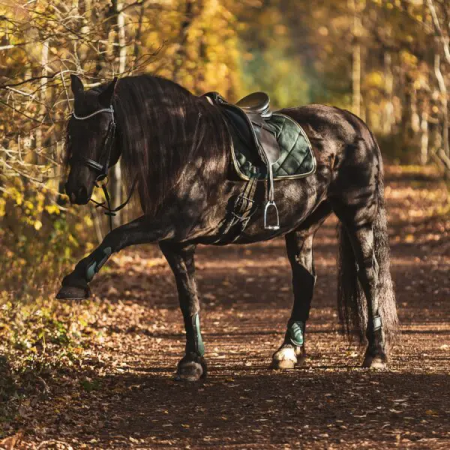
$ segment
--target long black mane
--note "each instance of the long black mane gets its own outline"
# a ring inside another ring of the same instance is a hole
[[[121,78],[117,85],[114,102],[117,118],[122,164],[126,174],[127,182],[131,183],[137,177],[142,208],[146,214],[155,214],[182,178],[184,168],[189,164],[200,163],[201,167],[202,177],[211,177],[219,171],[223,174],[226,169],[227,154],[226,150],[231,145],[230,138],[225,121],[219,110],[202,97],[197,97],[181,86],[164,78],[146,75]]]

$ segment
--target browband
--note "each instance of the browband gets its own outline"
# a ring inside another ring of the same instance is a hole
[[[80,120],[86,120],[96,115],[104,112],[108,112],[112,114],[113,122],[114,120],[114,110],[112,105],[108,108],[104,108],[96,111],[86,116],[79,116],[73,111],[72,115],[75,119]]]

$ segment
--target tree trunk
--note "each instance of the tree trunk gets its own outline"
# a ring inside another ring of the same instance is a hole
[[[447,27],[445,31],[443,30],[435,4],[433,0],[427,0],[427,4],[430,12],[433,24],[435,41],[434,70],[440,94],[442,126],[442,146],[437,149],[436,153],[442,164],[447,169],[447,175],[450,171],[450,152],[449,131],[448,92],[446,81],[442,72],[441,65],[441,56],[443,56],[446,63],[450,66],[450,48],[449,35],[450,29],[448,26],[448,10],[445,10],[446,6],[448,9],[448,2],[442,2],[440,11],[444,16],[444,23]]]
[[[387,99],[384,108],[384,118],[382,126],[383,132],[386,136],[392,134],[392,129],[395,122],[394,107],[393,101],[394,79],[392,69],[392,54],[387,50],[384,54],[384,65],[385,87],[385,92]]]
[[[421,117],[421,146],[420,161],[422,165],[426,165],[429,159],[428,152],[429,141],[428,124],[428,113],[423,109]]]
[[[179,82],[179,72],[182,66],[186,59],[187,51],[186,47],[187,43],[188,32],[191,25],[194,17],[193,12],[194,0],[186,0],[185,15],[184,19],[181,25],[179,36],[178,49],[176,53],[174,62],[173,79],[175,82]]]
[[[142,30],[143,22],[145,14],[145,2],[142,2],[140,9],[138,22],[138,26],[136,30],[135,37],[133,56],[133,71],[136,67],[139,59],[141,40],[142,34]]]
[[[42,42],[41,59],[41,65],[42,69],[41,74],[43,78],[40,81],[40,86],[39,99],[40,103],[39,108],[39,119],[42,121],[46,113],[46,108],[47,80],[44,78],[48,73],[49,41],[48,38]],[[43,145],[42,126],[36,127],[35,140],[35,144],[37,153],[36,160],[38,164],[43,163],[39,155],[42,150]]]
[[[441,71],[441,61],[440,54],[436,52],[435,55],[435,73],[438,83],[440,94],[441,99],[442,115],[442,124],[443,128],[442,133],[442,147],[444,154],[448,157],[450,156],[449,129],[448,101],[448,93],[445,81]]]
[[[125,17],[123,11],[123,4],[116,1],[113,2],[114,10],[117,15],[117,30],[118,46],[119,50],[118,55],[118,63],[119,61],[118,72],[120,75],[124,74],[126,67],[127,54],[125,28]],[[119,206],[122,202],[122,183],[123,181],[120,161],[111,169],[111,185],[112,207],[115,208]],[[122,215],[119,211],[112,219],[113,227],[121,226],[122,222]]]
[[[362,98],[361,93],[361,78],[362,74],[361,57],[361,47],[360,40],[362,29],[361,13],[364,8],[363,2],[360,0],[349,0],[349,5],[353,13],[352,36],[353,34],[352,51],[352,112],[360,118],[362,110],[361,105]]]

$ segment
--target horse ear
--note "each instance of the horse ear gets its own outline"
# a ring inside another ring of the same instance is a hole
[[[80,93],[84,91],[84,87],[82,82],[80,78],[77,76],[73,74],[70,75],[71,79],[71,88],[74,95],[75,96]]]
[[[113,96],[114,96],[118,79],[116,76],[113,80],[101,94],[99,95],[98,100],[101,105],[105,107],[110,107],[112,103]]]

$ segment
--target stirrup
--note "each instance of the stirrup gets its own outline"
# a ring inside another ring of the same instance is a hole
[[[278,209],[274,201],[272,200],[267,202],[264,211],[264,228],[270,230],[279,230],[280,226]],[[274,225],[268,225],[267,220],[268,212],[270,207],[274,208],[275,213],[276,217],[276,224]]]

